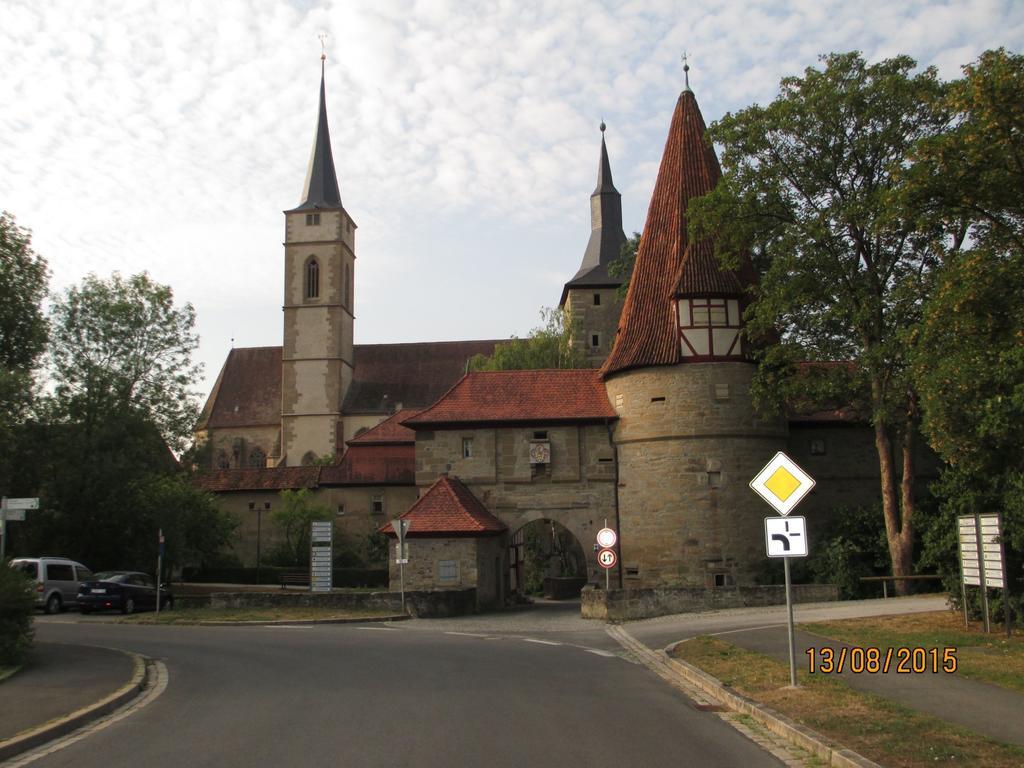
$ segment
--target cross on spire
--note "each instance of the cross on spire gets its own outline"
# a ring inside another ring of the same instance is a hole
[[[326,42],[328,34],[324,32],[318,33],[318,38],[321,43],[322,51],[321,60],[324,61],[326,60]]]
[[[690,88],[688,78],[688,73],[690,68],[688,62],[688,55],[685,50],[684,51],[681,57],[681,60],[683,64],[684,78],[684,91],[690,91]]]

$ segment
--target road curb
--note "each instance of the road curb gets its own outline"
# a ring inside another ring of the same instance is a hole
[[[128,651],[118,651],[132,658],[134,666],[131,680],[109,695],[92,704],[33,728],[23,731],[8,739],[0,741],[0,763],[13,757],[73,731],[114,711],[133,699],[149,685],[152,665],[146,657]]]
[[[319,624],[367,624],[377,622],[403,622],[412,617],[404,614],[396,614],[392,616],[382,616],[358,618],[293,618],[285,618],[285,620],[273,622],[196,622],[196,624],[162,625],[153,624],[139,625],[147,627],[167,626],[188,627],[307,627]]]
[[[735,692],[711,675],[687,662],[670,657],[668,653],[677,643],[670,645],[664,650],[655,651],[648,648],[634,638],[621,626],[608,627],[608,633],[639,658],[644,665],[652,669],[652,664],[681,678],[691,686],[735,711],[748,715],[771,732],[813,754],[829,766],[840,768],[883,768],[882,766],[851,750],[835,743],[813,730],[804,726],[777,712]]]

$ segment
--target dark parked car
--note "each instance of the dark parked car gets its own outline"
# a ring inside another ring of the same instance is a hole
[[[157,592],[155,580],[146,573],[127,571],[105,571],[96,573],[89,579],[81,584],[78,596],[79,611],[84,614],[100,610],[118,610],[128,615],[140,609],[155,609]],[[173,608],[173,597],[165,584],[160,588],[161,610]]]

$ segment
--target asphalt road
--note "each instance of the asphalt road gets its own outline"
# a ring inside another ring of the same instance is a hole
[[[197,767],[308,766],[589,766],[778,766],[778,761],[711,713],[696,710],[688,699],[642,667],[613,652],[601,625],[563,627],[565,631],[500,633],[456,624],[333,625],[309,627],[152,627],[76,622],[72,616],[36,622],[37,637],[44,641],[86,643],[133,651],[164,660],[170,680],[164,694],[132,715],[31,764],[40,768]]]

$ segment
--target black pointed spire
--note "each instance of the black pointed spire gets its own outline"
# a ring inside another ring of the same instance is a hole
[[[592,195],[598,195],[610,193],[619,194],[613,183],[609,160],[604,135],[606,128],[605,122],[600,122],[601,140],[601,148],[597,184]]]
[[[322,67],[319,101],[319,110],[317,128],[304,186],[303,200],[294,210],[317,208],[338,208],[342,206],[331,146],[326,107],[325,92],[324,62],[327,56],[321,55]]]
[[[618,259],[626,239],[622,226],[621,195],[614,186],[604,134],[606,129],[603,120],[600,125],[601,135],[601,145],[597,184],[591,196],[591,233],[580,268],[574,277],[564,286],[560,306],[564,306],[570,288],[586,288],[617,287],[622,283],[621,278],[614,278],[608,275],[607,268],[610,263]]]

